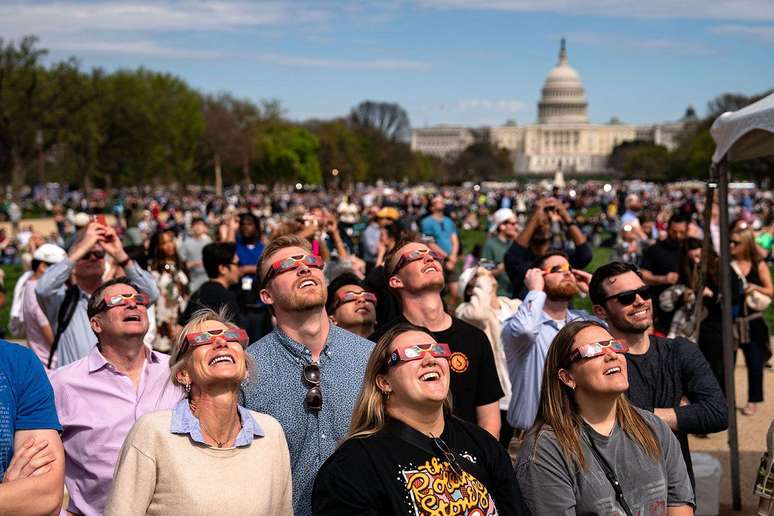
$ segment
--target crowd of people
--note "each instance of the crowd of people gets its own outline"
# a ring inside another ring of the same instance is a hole
[[[58,229],[47,236],[28,228],[15,211],[11,236],[3,234],[6,263],[22,263],[27,269],[14,286],[9,332],[26,341],[27,347],[0,340],[0,513],[46,514],[58,511],[67,492],[67,514],[353,514],[563,514],[692,515],[695,484],[687,435],[704,436],[727,428],[721,333],[719,211],[713,206],[709,228],[702,223],[703,191],[693,188],[587,183],[567,186],[420,188],[359,187],[345,193],[297,189],[170,193],[130,189],[112,198],[71,193],[48,205]],[[774,295],[770,269],[774,236],[774,195],[761,190],[735,190],[730,204],[734,342],[744,355],[750,390],[742,414],[753,416],[763,400],[763,372],[771,355],[768,329],[762,315]],[[612,260],[587,271],[598,247],[611,247]],[[470,247],[464,230],[487,232],[482,244]],[[702,256],[704,234],[711,239],[709,256]],[[580,309],[579,298],[589,298],[591,311]]]

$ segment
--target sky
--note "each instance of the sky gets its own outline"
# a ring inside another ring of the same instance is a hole
[[[49,50],[48,63],[75,56],[85,71],[97,66],[107,70],[142,67],[175,74],[205,93],[227,92],[250,100],[277,99],[292,120],[343,116],[362,100],[397,102],[408,112],[413,128],[439,124],[496,126],[512,120],[521,125],[536,122],[538,97],[547,73],[557,63],[560,38],[566,37],[569,63],[579,72],[585,86],[591,122],[604,123],[615,117],[629,123],[645,124],[679,119],[689,105],[705,115],[708,101],[726,92],[753,95],[774,87],[774,0],[317,0],[311,1],[167,0],[107,1],[71,0],[19,2],[0,0],[0,37],[7,42],[31,33],[40,37],[40,46]]]

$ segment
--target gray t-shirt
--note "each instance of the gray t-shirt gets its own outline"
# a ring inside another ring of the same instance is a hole
[[[179,249],[180,258],[185,262],[195,261],[202,262],[202,249],[213,240],[208,236],[204,234],[203,238],[198,238],[190,237],[185,239]],[[190,282],[189,289],[191,293],[195,292],[200,286],[209,279],[203,266],[203,264],[189,269]]]
[[[585,472],[563,452],[551,427],[545,425],[537,436],[531,433],[518,458],[516,472],[523,495],[532,513],[536,515],[576,515],[581,516],[606,515],[625,515],[624,511],[617,502],[615,492],[585,438],[582,445],[587,467]],[[608,438],[600,435],[587,425],[585,427],[601,454],[613,470],[622,488],[625,500],[633,514],[643,516],[666,516],[668,506],[695,505],[693,493],[678,441],[667,425],[651,413],[636,409],[653,430],[662,449],[662,459],[655,463],[641,447],[616,425]]]

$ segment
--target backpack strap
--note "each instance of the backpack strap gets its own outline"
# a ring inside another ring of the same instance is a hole
[[[76,284],[72,284],[67,287],[64,299],[57,313],[57,330],[51,348],[47,366],[50,369],[52,365],[53,358],[57,350],[60,339],[70,322],[77,306],[80,295],[80,289]]]

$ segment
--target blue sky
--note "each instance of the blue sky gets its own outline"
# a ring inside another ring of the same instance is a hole
[[[226,91],[255,100],[279,99],[291,119],[326,118],[345,115],[353,105],[367,99],[397,102],[407,110],[414,128],[434,124],[499,125],[512,118],[520,124],[533,123],[544,76],[556,64],[560,37],[567,37],[570,64],[579,71],[586,89],[591,121],[604,122],[614,116],[635,124],[678,119],[689,104],[704,115],[707,102],[723,92],[736,92],[752,95],[774,86],[774,0],[462,0],[216,1],[136,0],[102,2],[69,0],[13,2],[0,0],[0,37],[6,40],[37,33],[53,61],[75,55],[86,68],[98,66],[108,69],[143,67],[176,74],[204,92]]]

